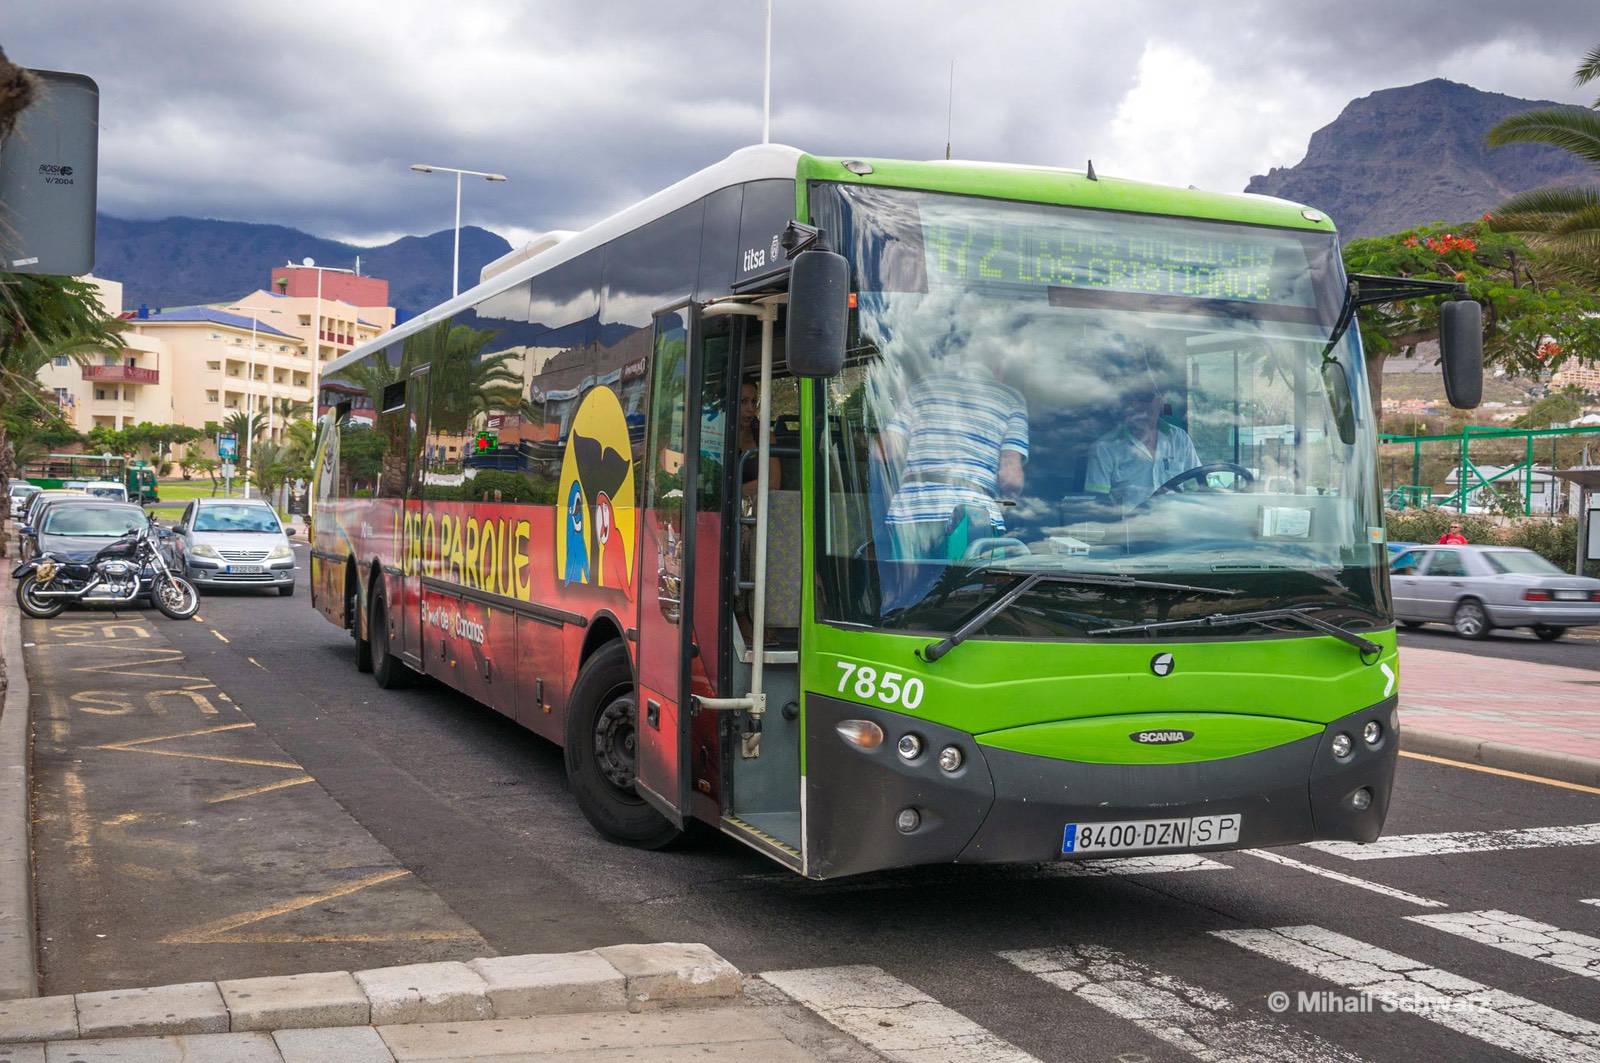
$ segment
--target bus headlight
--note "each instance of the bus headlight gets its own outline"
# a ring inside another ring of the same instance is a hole
[[[962,754],[959,748],[954,746],[947,746],[940,751],[938,762],[940,768],[947,773],[953,773],[961,767],[963,760]]]
[[[923,743],[920,737],[914,734],[909,733],[904,735],[898,740],[897,749],[902,758],[909,761],[917,758],[923,750]]]
[[[1350,798],[1351,807],[1357,811],[1364,811],[1370,807],[1374,796],[1370,789],[1364,787],[1355,791]]]
[[[914,832],[920,824],[920,814],[915,808],[907,807],[899,812],[896,819],[896,827],[902,833],[908,834]]]
[[[871,750],[880,747],[884,738],[884,732],[878,724],[869,720],[851,719],[838,722],[835,727],[837,733],[848,743],[860,749]]]
[[[1337,758],[1342,760],[1348,757],[1352,751],[1353,743],[1350,735],[1341,731],[1331,741],[1331,752]]]
[[[1382,737],[1383,731],[1382,725],[1377,720],[1367,721],[1364,727],[1362,735],[1364,742],[1370,746],[1376,745]]]

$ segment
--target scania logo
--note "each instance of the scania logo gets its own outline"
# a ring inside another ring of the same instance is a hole
[[[1173,672],[1175,665],[1173,654],[1169,652],[1163,652],[1152,656],[1149,667],[1152,673],[1159,677],[1165,677]]]
[[[1141,744],[1160,745],[1175,744],[1187,741],[1194,737],[1194,732],[1183,730],[1150,730],[1134,732],[1129,736],[1132,741]]]

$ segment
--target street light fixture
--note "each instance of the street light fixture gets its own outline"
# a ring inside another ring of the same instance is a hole
[[[314,269],[317,274],[317,283],[312,326],[311,357],[311,408],[313,421],[319,416],[320,382],[320,350],[322,330],[321,308],[323,275],[328,272],[355,274],[354,269],[316,266],[313,258],[307,256],[299,264],[288,262],[288,268]],[[270,431],[272,414],[269,400],[268,426]]]
[[[419,163],[409,166],[412,171],[423,173],[445,172],[456,174],[456,188],[453,265],[452,274],[452,298],[459,294],[459,262],[461,198],[461,180],[463,176],[481,177],[490,182],[503,182],[508,179],[504,174],[477,171]]]

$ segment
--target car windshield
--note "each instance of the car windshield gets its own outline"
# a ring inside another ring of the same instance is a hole
[[[1485,550],[1482,555],[1496,572],[1502,574],[1553,575],[1566,575],[1564,571],[1541,556],[1530,551],[1522,550]]]
[[[52,535],[103,538],[117,538],[142,528],[146,519],[140,510],[129,508],[106,506],[65,504],[54,508],[47,514],[44,532]]]
[[[1108,626],[1292,605],[1348,606],[1353,617],[1386,613],[1385,552],[1373,465],[1373,433],[1356,330],[1328,348],[1344,285],[1334,235],[854,186],[818,186],[815,219],[836,233],[853,265],[856,308],[847,368],[820,385],[828,429],[817,440],[825,503],[818,508],[824,618],[885,628],[948,632],[1026,572],[1120,573],[1237,592],[1221,606],[1215,596],[1043,581],[984,630],[995,637],[1084,637]]]
[[[34,494],[40,490],[37,486],[25,484],[12,484],[9,489],[9,493],[10,497],[26,496]]]
[[[197,510],[191,527],[198,532],[229,532],[274,533],[282,530],[274,513],[267,506],[237,504],[201,505]]]

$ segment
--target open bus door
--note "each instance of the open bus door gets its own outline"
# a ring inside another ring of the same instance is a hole
[[[690,721],[688,683],[692,655],[701,651],[693,645],[694,534],[699,431],[689,415],[689,397],[695,393],[695,352],[699,341],[699,314],[692,305],[683,305],[655,314],[644,465],[645,473],[638,569],[636,678],[639,697],[635,789],[679,828],[685,824],[689,795],[688,749]]]

